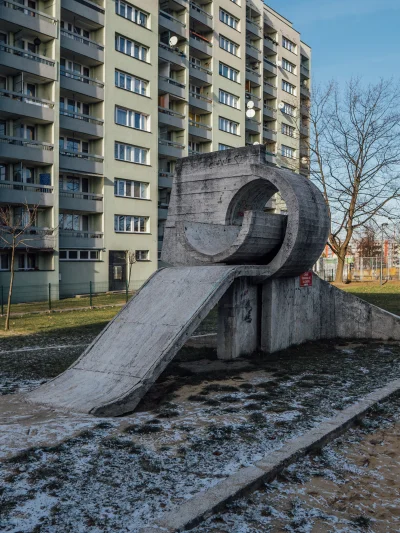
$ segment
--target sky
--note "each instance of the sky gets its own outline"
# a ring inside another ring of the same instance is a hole
[[[337,80],[341,85],[354,76],[361,76],[366,83],[374,83],[380,78],[389,79],[393,77],[400,80],[400,0],[265,0],[265,3],[292,22],[295,29],[301,33],[302,40],[312,47],[312,73],[313,83],[324,83],[332,79]]]

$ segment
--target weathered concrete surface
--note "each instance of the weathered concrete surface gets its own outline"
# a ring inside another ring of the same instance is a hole
[[[311,268],[325,246],[329,227],[329,216],[326,204],[320,191],[307,179],[290,171],[269,166],[265,162],[265,147],[260,145],[189,157],[178,161],[164,235],[162,260],[173,265],[199,265],[221,263],[264,264],[269,266],[271,274],[275,277],[295,276]],[[286,203],[288,212],[286,225],[282,216],[264,212],[265,205],[278,190]]]
[[[55,407],[102,416],[116,416],[133,410],[145,393],[211,310],[217,303],[235,279],[242,276],[251,276],[255,279],[265,279],[269,273],[267,267],[233,266],[205,266],[196,268],[188,267],[163,269],[155,273],[85,351],[78,361],[62,374],[27,395],[28,401]]]
[[[268,280],[263,286],[262,309],[261,350],[270,353],[285,349],[290,346],[314,340],[341,338],[355,338],[392,340],[400,340],[400,317],[383,310],[339,289],[320,279],[317,275],[313,274],[313,282],[311,287],[300,287],[299,277],[275,279]]]
[[[185,503],[167,514],[150,527],[141,529],[139,533],[154,533],[158,532],[171,533],[177,533],[189,530],[219,511],[234,500],[242,497],[261,487],[263,483],[273,481],[282,470],[314,450],[319,449],[344,433],[370,410],[377,403],[400,393],[400,380],[397,379],[369,394],[355,404],[344,410],[336,416],[319,425],[305,434],[288,442],[281,448],[267,455],[253,466],[243,468],[207,491],[198,493]]]

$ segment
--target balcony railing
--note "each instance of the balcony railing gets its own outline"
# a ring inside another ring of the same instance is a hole
[[[55,61],[44,56],[39,55],[23,49],[8,45],[4,43],[0,43],[0,51],[12,54],[18,56],[23,57],[26,59],[53,67],[55,66]]]
[[[74,33],[64,29],[61,29],[60,34],[81,43],[88,46],[96,49],[100,51],[104,51],[104,46],[93,40]]]
[[[103,239],[104,233],[95,231],[82,231],[63,229],[59,231],[60,237],[70,237],[86,239]]]
[[[74,0],[78,3],[86,7],[88,7],[95,10],[96,11],[103,14],[105,13],[105,10],[100,6],[93,2],[86,0]]]
[[[261,74],[255,70],[254,70],[250,68],[246,67],[246,72],[256,75],[257,77],[261,77]]]
[[[277,134],[277,130],[272,129],[264,126],[263,129],[263,131],[269,132],[275,134]]]
[[[61,76],[65,76],[65,77],[80,81],[87,84],[96,86],[102,88],[104,88],[104,83],[98,80],[81,74],[77,72],[65,69],[61,69],[60,72]]]
[[[20,4],[11,0],[0,0],[0,6],[4,6],[21,12],[31,17],[34,17],[52,24],[56,25],[58,20],[40,11],[31,8],[25,5]]]
[[[101,194],[90,193],[84,192],[79,192],[63,190],[59,190],[59,196],[68,198],[77,199],[96,201],[102,202],[103,200],[103,195]]]
[[[159,47],[164,49],[165,50],[180,56],[181,57],[186,58],[186,54],[185,54],[178,48],[173,48],[166,44],[160,42],[159,45]]]
[[[164,108],[159,106],[158,109],[160,113],[166,114],[173,117],[185,119],[185,115],[172,110],[168,108]]]
[[[159,174],[159,177],[173,178],[174,174],[170,172],[163,171],[159,171],[158,176]]]
[[[212,71],[201,66],[195,64],[191,62],[190,63],[190,68],[192,68],[196,70],[198,70],[205,73],[209,75],[212,75]]]
[[[277,46],[278,44],[278,42],[277,42],[267,35],[264,35],[264,39],[265,39],[272,43],[272,44]]]
[[[174,148],[183,149],[185,148],[185,146],[178,142],[164,139],[159,139],[159,144],[172,147]]]
[[[206,38],[203,36],[191,30],[190,31],[190,37],[199,42],[202,42],[211,47],[213,46],[211,41]]]
[[[264,79],[264,84],[270,86],[272,88],[277,89],[276,85],[270,83],[265,80]]]
[[[181,25],[185,28],[186,26],[186,24],[168,13],[162,10],[159,11],[159,12],[161,16],[162,16],[173,22],[177,23]]]
[[[31,226],[25,229],[22,225],[19,229],[23,231],[24,237],[19,239],[21,242],[20,246],[25,248],[36,249],[34,248],[47,249],[53,249],[55,244],[53,236],[54,230],[53,228]],[[11,244],[12,236],[12,232],[16,229],[5,226],[0,226],[0,233],[3,239]]]
[[[276,63],[265,58],[264,57],[264,62],[265,62],[275,67],[277,67],[277,63]]]
[[[54,102],[45,99],[39,98],[26,94],[13,91],[6,90],[4,89],[0,89],[0,97],[8,97],[18,101],[35,105],[48,108],[54,108]]]
[[[250,48],[255,50],[256,52],[261,53],[261,50],[252,44],[250,42],[246,41],[246,46]]]
[[[211,21],[213,18],[214,17],[200,7],[199,5],[193,2],[190,2],[190,8],[204,15],[210,19]]]
[[[0,183],[0,189],[4,189],[26,191],[30,192],[49,193],[53,193],[53,187],[51,186],[44,185],[32,183],[17,182],[13,181],[1,180]]]
[[[60,115],[66,116],[86,122],[97,125],[103,125],[104,121],[95,117],[76,112],[70,111],[66,109],[60,109]]]
[[[246,22],[247,22],[254,25],[255,26],[259,29],[262,30],[262,26],[261,26],[256,22],[246,17]]]
[[[40,141],[36,141],[20,137],[15,137],[3,135],[0,135],[0,143],[14,145],[19,146],[32,147],[37,149],[44,150],[53,151],[54,145],[49,143]]]
[[[96,162],[103,162],[104,158],[103,156],[81,152],[60,148],[60,155],[66,156],[70,157],[83,159]]]
[[[200,151],[194,150],[189,148],[188,153],[190,155],[199,155],[203,153]]]
[[[278,110],[277,109],[267,105],[264,105],[264,109],[266,109],[274,113]]]
[[[212,101],[211,99],[204,96],[195,92],[190,91],[189,94],[191,96],[197,99],[204,101],[208,103],[212,103]]]
[[[185,84],[178,82],[172,78],[163,76],[159,76],[159,80],[163,81],[170,84],[178,87],[183,89],[186,87]]]
[[[189,119],[189,125],[192,126],[199,128],[201,128],[210,131],[213,129],[209,126],[200,122],[195,121],[191,119]]]
[[[250,123],[256,126],[258,126],[262,123],[261,122],[253,118],[247,118],[246,116],[246,122]]]
[[[301,69],[300,67],[301,73],[302,74],[306,76],[309,77],[309,72],[310,74],[309,68],[304,65],[301,64]]]
[[[246,98],[252,100],[260,101],[261,99],[261,98],[254,94],[250,92],[246,92],[245,95]]]

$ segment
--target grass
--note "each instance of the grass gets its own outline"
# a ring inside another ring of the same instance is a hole
[[[396,281],[389,281],[381,286],[379,282],[353,282],[347,285],[340,285],[340,289],[350,293],[370,303],[397,315],[400,315],[400,282]]]

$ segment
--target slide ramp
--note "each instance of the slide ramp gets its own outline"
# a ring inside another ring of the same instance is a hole
[[[248,275],[268,277],[268,268],[245,266],[172,267],[157,271],[106,327],[74,364],[63,373],[25,396],[29,402],[39,403],[51,407],[92,414],[98,416],[116,416],[132,411],[164,369],[227,290],[235,278]]]

